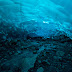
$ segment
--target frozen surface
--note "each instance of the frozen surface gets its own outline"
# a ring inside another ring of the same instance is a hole
[[[55,0],[45,0],[47,1],[43,0],[17,0],[19,1],[15,0],[9,0],[3,1],[5,0],[0,0],[0,18],[8,22],[9,24],[9,22],[13,23],[17,26],[19,27],[21,24],[21,28],[23,26],[24,29],[28,29],[26,30],[30,32],[30,33],[34,33],[38,35],[38,36],[42,36],[48,38],[46,37],[50,37],[50,36],[55,34],[56,32],[57,34],[57,30],[62,31],[68,35],[66,36],[70,36],[68,37],[72,38],[72,14],[71,7],[72,9],[71,0],[65,1],[61,0],[58,2]]]
[[[0,0],[0,72],[72,72],[72,0]]]

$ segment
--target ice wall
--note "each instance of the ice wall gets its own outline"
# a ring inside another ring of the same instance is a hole
[[[36,35],[46,37],[46,38],[52,35],[56,35],[58,31],[59,31],[66,33],[71,39],[72,37],[72,14],[71,7],[72,9],[71,0],[58,0],[60,1],[54,0],[45,0],[47,1],[43,0],[17,0],[19,1],[15,0],[0,0],[0,17],[1,21],[2,19],[8,22],[8,23],[12,23],[19,27],[26,29],[29,33],[35,33]]]

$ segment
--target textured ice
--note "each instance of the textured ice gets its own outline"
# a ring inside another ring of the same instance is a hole
[[[0,0],[0,72],[72,72],[72,0]]]
[[[55,34],[56,32],[57,34],[57,30],[60,31],[62,31],[68,35],[66,36],[70,36],[68,37],[72,38],[72,14],[71,7],[72,9],[71,0],[66,1],[62,0],[56,1],[58,0],[45,0],[47,1],[43,0],[17,0],[19,1],[15,0],[0,0],[0,18],[6,21],[6,22],[15,24],[15,26],[23,28],[27,30],[28,32],[32,34],[33,33],[34,35],[34,33],[38,36],[42,36],[48,38],[46,37],[50,37],[50,36]]]

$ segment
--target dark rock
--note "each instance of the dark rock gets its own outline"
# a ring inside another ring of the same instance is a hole
[[[33,54],[37,54],[37,53],[36,49],[34,52],[33,50]]]

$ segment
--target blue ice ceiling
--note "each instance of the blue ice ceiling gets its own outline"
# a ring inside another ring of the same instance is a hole
[[[57,32],[61,32],[67,34],[67,37],[68,35],[71,39],[72,37],[72,3],[71,5],[72,1],[70,0],[0,0],[0,19],[1,19],[9,23],[15,24],[15,26],[20,27],[28,31],[28,33],[32,35],[33,36],[41,36],[46,38],[52,36],[60,34]]]

